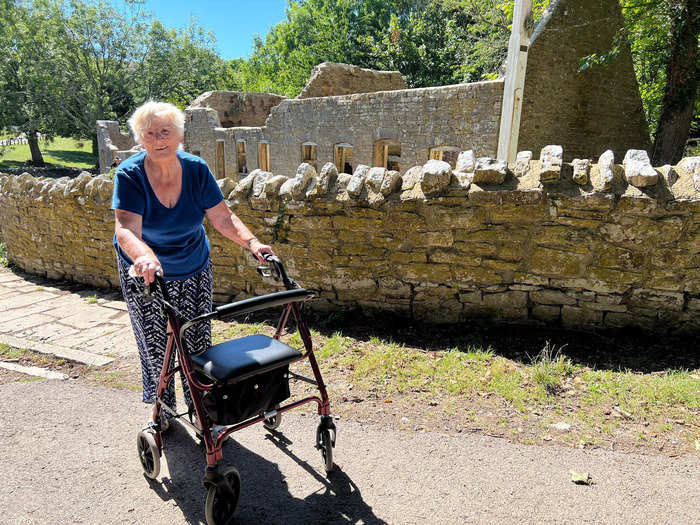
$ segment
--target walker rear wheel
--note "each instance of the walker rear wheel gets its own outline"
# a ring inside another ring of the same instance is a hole
[[[211,486],[208,490],[205,503],[205,517],[208,525],[221,525],[228,524],[233,522],[233,515],[236,508],[240,494],[241,481],[239,473],[235,467],[229,467],[223,472],[222,476],[226,481],[230,488],[230,492],[219,486]]]
[[[158,475],[160,471],[160,452],[155,440],[153,432],[149,430],[143,430],[138,433],[137,440],[137,448],[141,464],[145,474],[148,478],[155,479]]]
[[[277,429],[280,425],[282,420],[282,413],[278,413],[271,417],[265,419],[263,423],[264,428],[269,430],[273,430]],[[279,405],[274,408],[279,409]]]

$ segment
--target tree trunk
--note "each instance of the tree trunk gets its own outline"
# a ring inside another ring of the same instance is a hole
[[[32,130],[27,133],[27,141],[30,149],[32,160],[32,164],[35,166],[43,167],[45,164],[42,154],[39,147],[38,134],[37,130]]]
[[[670,46],[671,52],[666,70],[666,83],[661,113],[654,141],[653,158],[654,165],[675,164],[682,158],[693,115],[700,74],[697,57],[698,35],[700,31],[700,0],[671,0],[671,7],[676,16],[672,22]]]

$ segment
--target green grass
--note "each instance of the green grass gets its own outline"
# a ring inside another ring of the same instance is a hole
[[[4,242],[0,242],[0,267],[7,267],[9,266],[9,262],[8,260],[6,247]]]
[[[95,166],[97,159],[92,153],[92,145],[90,141],[82,141],[71,138],[57,137],[51,142],[39,141],[40,148],[47,166],[64,167],[90,168]],[[0,168],[14,168],[26,166],[31,159],[30,149],[27,144],[0,147]]]
[[[3,343],[0,343],[0,357],[6,359],[18,359],[22,358],[25,354],[27,350],[15,348]]]
[[[584,370],[581,375],[586,386],[582,401],[587,406],[593,407],[601,405],[619,407],[618,411],[622,416],[637,419],[664,417],[686,419],[693,424],[698,424],[700,411],[700,381],[697,371],[693,372],[686,370],[670,370],[660,374],[643,374],[626,371],[596,370]]]
[[[84,298],[84,300],[89,304],[93,304],[97,303],[98,299],[97,294],[92,294],[94,295]]]
[[[525,442],[537,443],[543,439],[560,441],[578,447],[619,445],[665,451],[666,442],[677,443],[675,450],[695,450],[696,442],[700,447],[700,370],[673,369],[662,372],[644,373],[611,368],[601,369],[574,363],[565,353],[567,345],[555,346],[548,342],[530,359],[512,359],[498,354],[488,345],[453,339],[449,346],[432,350],[408,346],[374,336],[364,339],[353,338],[340,329],[328,336],[311,329],[314,346],[323,371],[354,386],[353,396],[426,407],[423,417],[450,418],[451,414],[460,421]],[[244,323],[229,324],[214,322],[213,327],[214,342],[218,342],[255,333],[274,334],[274,326],[263,323]],[[304,346],[297,332],[283,336],[285,342],[300,349]],[[568,422],[572,429],[567,432],[553,431],[551,424]]]
[[[676,418],[697,425],[700,412],[699,371],[679,370],[650,374],[611,370],[597,370],[573,363],[564,353],[565,345],[557,348],[548,342],[530,362],[520,362],[495,354],[492,348],[475,345],[426,351],[373,337],[362,342],[337,331],[326,337],[312,329],[311,333],[317,355],[324,366],[343,371],[360,389],[383,392],[389,395],[443,394],[455,399],[477,396],[495,396],[496,402],[511,406],[526,416],[531,409],[549,407],[556,418],[568,416],[573,421],[611,433],[617,429],[618,421],[608,421],[606,414],[614,410],[617,417],[639,421],[649,420],[661,425],[666,424],[666,418]],[[263,323],[241,323],[229,324],[214,322],[214,342],[257,333],[273,334],[274,328]],[[297,332],[284,337],[285,342],[298,348],[304,346]]]

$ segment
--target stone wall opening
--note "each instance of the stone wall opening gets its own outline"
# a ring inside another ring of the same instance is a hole
[[[317,144],[313,142],[306,142],[302,144],[301,151],[301,163],[307,163],[311,165],[315,168],[317,168]]]
[[[258,143],[258,167],[263,171],[270,171],[270,157],[269,142],[263,141]]]
[[[379,167],[383,167],[389,170],[400,171],[401,144],[397,141],[392,139],[380,139],[374,143],[374,151],[373,166]]]
[[[226,177],[225,160],[225,147],[224,140],[220,139],[217,142],[216,172],[216,178],[221,179]]]
[[[236,142],[237,158],[237,169],[238,173],[242,174],[246,174],[248,172],[246,162],[246,144],[244,140],[239,140]]]
[[[429,152],[429,159],[435,160],[439,160],[447,162],[454,169],[456,166],[457,159],[459,155],[460,149],[454,146],[442,145],[431,148]]]
[[[353,145],[346,143],[335,144],[334,153],[334,163],[339,173],[343,173],[352,174],[353,170]]]

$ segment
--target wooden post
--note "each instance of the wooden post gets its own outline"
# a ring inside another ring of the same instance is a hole
[[[532,0],[515,0],[512,28],[507,59],[506,72],[499,137],[498,151],[497,158],[509,162],[515,162],[517,151],[527,59],[530,40],[534,27],[532,15]]]

